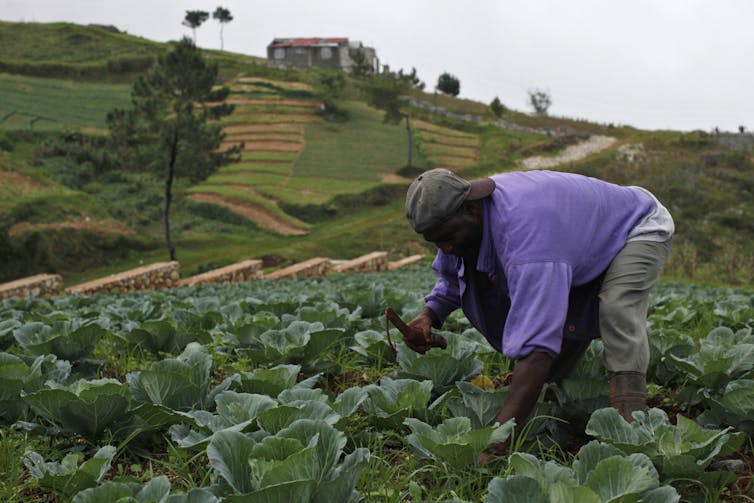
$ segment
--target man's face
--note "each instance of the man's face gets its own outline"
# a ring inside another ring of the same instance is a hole
[[[475,259],[478,255],[482,237],[482,227],[481,208],[476,204],[466,202],[455,215],[443,223],[423,233],[425,240],[432,242],[446,254],[457,256],[468,260]]]

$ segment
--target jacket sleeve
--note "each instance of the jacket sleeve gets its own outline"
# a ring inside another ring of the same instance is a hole
[[[445,255],[439,251],[432,265],[433,270],[439,276],[431,292],[425,298],[425,303],[435,314],[441,326],[448,316],[461,305],[460,298],[460,290],[457,269],[453,266],[452,262],[454,258]]]
[[[572,274],[572,269],[568,264],[561,262],[535,262],[512,265],[507,272],[511,303],[511,308],[505,324],[503,343],[503,353],[511,359],[520,359],[536,351],[544,352],[554,357],[559,354],[563,337],[563,328],[567,315]]]

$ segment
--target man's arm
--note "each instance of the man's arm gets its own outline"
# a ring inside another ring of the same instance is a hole
[[[515,419],[517,428],[523,427],[537,400],[553,363],[553,359],[549,354],[542,352],[534,352],[517,361],[513,373],[508,396],[500,412],[497,417],[497,421],[502,424],[511,419]],[[503,454],[508,450],[507,442],[499,444],[494,444],[487,450],[493,454]],[[489,455],[481,455],[478,461],[478,465],[484,463]]]

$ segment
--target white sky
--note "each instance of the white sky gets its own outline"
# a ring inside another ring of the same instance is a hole
[[[229,9],[234,18],[224,29],[225,50],[265,57],[267,44],[275,37],[347,37],[375,48],[382,63],[407,71],[414,67],[431,92],[440,74],[447,71],[460,79],[462,97],[489,103],[496,95],[509,108],[528,112],[527,91],[536,87],[550,92],[553,100],[550,114],[605,123],[625,124],[644,129],[711,130],[716,126],[723,130],[754,129],[754,0],[265,0],[0,0],[0,19],[7,21],[47,22],[58,21],[111,24],[132,34],[159,41],[176,40],[192,32],[181,24],[187,9],[213,11],[219,4]],[[207,48],[220,48],[219,24],[211,18],[197,30],[197,45]]]

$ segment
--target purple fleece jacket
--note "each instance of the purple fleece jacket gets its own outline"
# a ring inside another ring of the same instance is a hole
[[[473,270],[461,258],[438,251],[432,266],[439,278],[425,301],[442,323],[452,311],[461,307],[468,319],[496,349],[513,359],[521,359],[536,350],[556,356],[560,351],[571,288],[590,282],[603,273],[624,245],[628,234],[656,206],[651,197],[637,188],[619,186],[581,175],[546,171],[507,172],[491,177],[497,183],[494,192],[483,200],[483,235],[478,259]]]

